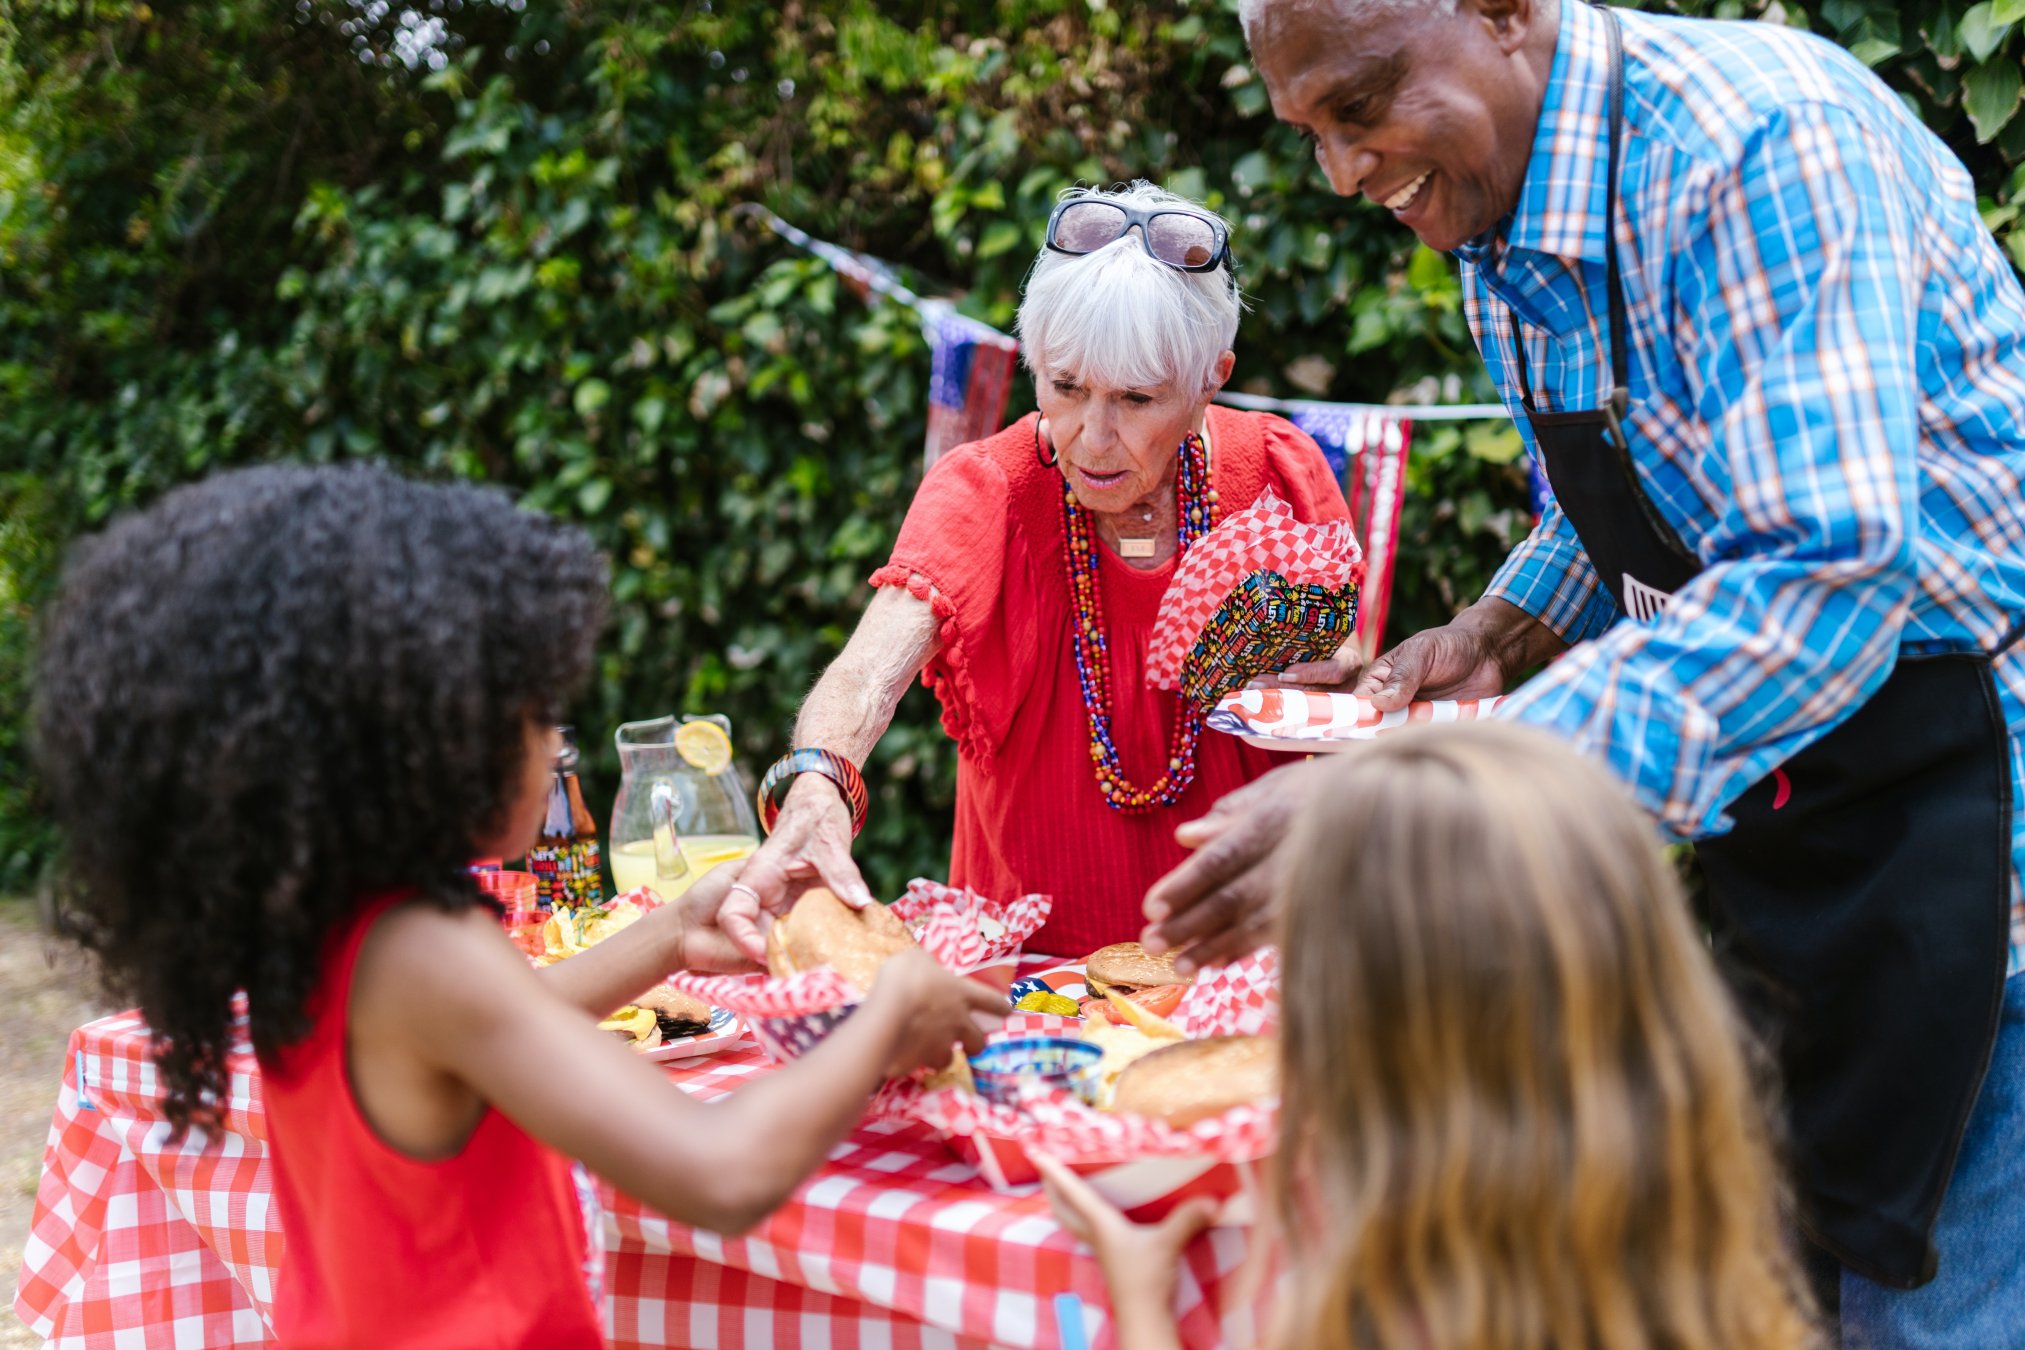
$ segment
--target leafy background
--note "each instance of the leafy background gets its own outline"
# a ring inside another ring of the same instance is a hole
[[[422,475],[488,479],[585,526],[614,559],[616,613],[580,723],[598,812],[615,784],[608,731],[620,721],[670,710],[729,713],[748,770],[780,752],[801,693],[847,636],[918,479],[929,353],[907,313],[860,300],[732,209],[759,201],[818,234],[902,263],[927,290],[962,293],[967,312],[1007,327],[1050,200],[1067,184],[1153,177],[1229,213],[1253,308],[1240,340],[1237,388],[1371,402],[1488,397],[1460,312],[1454,270],[1372,208],[1331,197],[1297,138],[1272,123],[1228,0],[790,0],[765,6],[725,0],[411,0],[222,0],[155,7],[137,0],[20,0],[0,12],[0,891],[32,885],[54,848],[21,747],[34,616],[68,539],[186,479],[250,460],[386,458]],[[1971,166],[1992,228],[2025,266],[2025,118],[2018,117],[2025,0],[1722,2],[1673,9],[1805,26],[1842,42],[1881,74]],[[1515,432],[1489,423],[1424,429],[1415,444],[1394,633],[1439,620],[1472,598],[1527,521]],[[861,851],[877,887],[944,869],[954,756],[917,688],[874,757],[875,812]]]

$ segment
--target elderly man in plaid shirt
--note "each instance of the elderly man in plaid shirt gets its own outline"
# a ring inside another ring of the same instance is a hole
[[[2025,708],[2025,295],[1980,217],[1962,164],[1861,64],[1827,42],[1776,26],[1618,13],[1573,0],[1242,0],[1247,36],[1279,117],[1308,136],[1331,186],[1385,207],[1429,246],[1458,255],[1471,331],[1554,492],[1540,523],[1469,611],[1378,658],[1355,688],[1376,703],[1490,695],[1565,650],[1506,705],[1509,715],[1557,730],[1611,765],[1672,834],[1701,841],[1711,930],[1741,1000],[1780,1057],[1800,1212],[1823,1299],[1865,1346],[2019,1344],[2025,1323],[2025,924],[2020,918]],[[1302,781],[1298,768],[1254,783],[1186,832],[1200,852],[1148,894],[1149,941],[1216,961],[1268,931],[1262,860]],[[1326,685],[1353,673],[1349,653],[1285,676]]]

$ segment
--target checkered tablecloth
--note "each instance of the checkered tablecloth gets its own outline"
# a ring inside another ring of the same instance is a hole
[[[762,1346],[960,1350],[1061,1345],[1052,1299],[1064,1291],[1080,1296],[1094,1344],[1108,1343],[1103,1282],[1094,1259],[1056,1225],[1042,1195],[993,1193],[922,1126],[868,1125],[853,1133],[777,1215],[745,1237],[728,1239],[676,1223],[603,1186],[607,1331],[615,1346]],[[73,1033],[14,1307],[29,1328],[62,1350],[252,1347],[274,1343],[266,1321],[284,1241],[272,1206],[258,1068],[244,1046],[235,1057],[223,1129],[170,1144],[144,1025],[133,1015],[92,1022]],[[1253,1280],[1241,1277],[1249,1233],[1218,1228],[1191,1246],[1177,1296],[1186,1345],[1250,1344]],[[750,1039],[717,1056],[663,1066],[678,1086],[706,1100],[773,1068]]]

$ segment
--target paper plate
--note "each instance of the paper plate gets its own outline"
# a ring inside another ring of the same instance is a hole
[[[744,1036],[745,1028],[736,1014],[724,1008],[711,1008],[707,1031],[662,1042],[651,1050],[639,1052],[642,1058],[658,1063],[703,1056],[717,1053],[739,1042]]]
[[[1227,696],[1207,715],[1206,725],[1259,748],[1283,752],[1316,753],[1341,750],[1356,742],[1373,739],[1410,725],[1459,722],[1488,718],[1503,701],[1503,696],[1479,700],[1417,701],[1400,710],[1380,712],[1368,700],[1344,693],[1287,689],[1244,689]]]

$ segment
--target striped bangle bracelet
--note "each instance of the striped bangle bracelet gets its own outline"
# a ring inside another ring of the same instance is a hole
[[[862,830],[868,811],[868,793],[860,772],[848,759],[820,747],[805,747],[791,750],[767,769],[757,789],[756,800],[761,825],[765,832],[772,833],[782,803],[796,775],[812,772],[822,775],[836,784],[850,807],[853,838]]]

